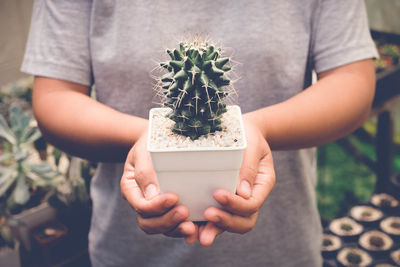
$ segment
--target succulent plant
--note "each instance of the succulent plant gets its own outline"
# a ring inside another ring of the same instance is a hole
[[[222,115],[227,111],[225,102],[224,100],[228,94],[228,89],[231,81],[226,74],[232,69],[229,63],[230,58],[221,56],[221,49],[209,43],[196,40],[191,42],[181,42],[178,49],[166,50],[171,60],[159,64],[169,72],[160,78],[160,89],[162,93],[164,106],[170,107],[173,111],[166,116],[175,121],[172,131],[177,134],[190,137],[193,141],[201,136],[217,131],[222,130],[221,119]]]
[[[45,187],[54,187],[62,178],[54,168],[46,162],[42,161],[36,162],[31,162],[32,155],[33,142],[38,139],[41,135],[38,128],[34,123],[32,116],[25,113],[19,106],[13,105],[9,108],[10,126],[7,123],[6,119],[0,114],[0,139],[3,143],[3,152],[0,156],[0,205],[6,209],[15,205],[24,205],[30,200],[32,188]],[[2,210],[0,215],[4,215]]]

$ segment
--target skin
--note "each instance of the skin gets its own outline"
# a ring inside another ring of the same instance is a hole
[[[236,194],[223,190],[216,190],[213,196],[221,205],[223,209],[211,207],[204,212],[207,224],[199,224],[186,220],[190,214],[186,207],[177,205],[178,196],[172,193],[159,193],[157,179],[151,163],[150,156],[146,149],[147,120],[119,112],[91,99],[88,87],[79,84],[43,77],[35,77],[33,99],[34,112],[44,136],[56,146],[72,154],[96,161],[125,161],[124,173],[121,179],[121,193],[137,212],[137,218],[140,228],[148,234],[162,234],[173,237],[182,237],[190,244],[198,240],[204,246],[210,246],[218,235],[225,231],[243,234],[251,230],[255,226],[260,208],[274,187],[275,179],[271,149],[277,150],[306,148],[327,143],[348,134],[361,125],[369,115],[375,89],[375,73],[372,60],[368,59],[341,66],[318,74],[318,82],[295,96],[281,103],[263,108],[243,115],[248,146],[245,152],[239,176],[239,183]]]

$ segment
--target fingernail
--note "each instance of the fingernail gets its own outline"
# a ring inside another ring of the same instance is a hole
[[[145,198],[147,199],[151,199],[155,197],[158,193],[156,186],[153,184],[149,184],[146,188],[144,194],[145,194]]]
[[[245,180],[243,180],[242,182],[241,180],[240,186],[240,190],[244,196],[245,197],[250,197],[251,195],[251,188],[249,182]]]

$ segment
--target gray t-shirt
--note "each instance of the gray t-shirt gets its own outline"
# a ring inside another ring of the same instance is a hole
[[[147,117],[148,111],[153,105],[152,80],[149,73],[160,59],[166,59],[164,49],[176,47],[180,39],[195,34],[205,35],[225,47],[225,52],[238,62],[236,72],[241,79],[236,82],[235,87],[239,95],[238,101],[244,112],[253,110],[283,101],[299,93],[311,83],[311,69],[321,72],[350,62],[378,56],[369,34],[363,0],[288,0],[224,1],[214,0],[196,1],[192,0],[158,1],[123,0],[117,1],[95,0],[91,1],[77,0],[63,1],[37,0],[34,6],[31,30],[22,70],[28,73],[60,79],[88,85],[95,83],[98,101],[126,113]],[[121,196],[119,185],[123,164],[100,163],[92,182],[93,216],[89,238],[90,255],[93,266],[297,266],[320,266],[321,227],[315,199],[316,169],[315,148],[302,150],[273,152],[277,178],[276,187],[261,209],[255,229],[244,235],[225,233],[217,238],[211,247],[202,247],[198,244],[189,246],[181,239],[174,239],[159,235],[146,235],[137,225],[135,212]]]

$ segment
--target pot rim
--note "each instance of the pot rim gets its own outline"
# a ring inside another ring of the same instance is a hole
[[[242,135],[241,137],[243,141],[243,145],[232,147],[234,146],[226,147],[198,147],[176,148],[166,148],[160,149],[150,148],[151,134],[151,129],[153,114],[156,110],[163,110],[168,109],[170,108],[165,108],[161,107],[163,108],[154,108],[150,109],[149,116],[149,127],[147,139],[147,143],[146,147],[149,152],[158,152],[162,153],[175,152],[189,152],[212,151],[237,151],[244,150],[247,146],[247,142],[245,134],[244,125],[242,116],[240,116],[239,120],[240,124],[240,128],[244,130],[242,130]],[[241,112],[241,108],[237,105],[231,105],[231,107],[233,107],[238,110],[240,115],[242,114]]]

